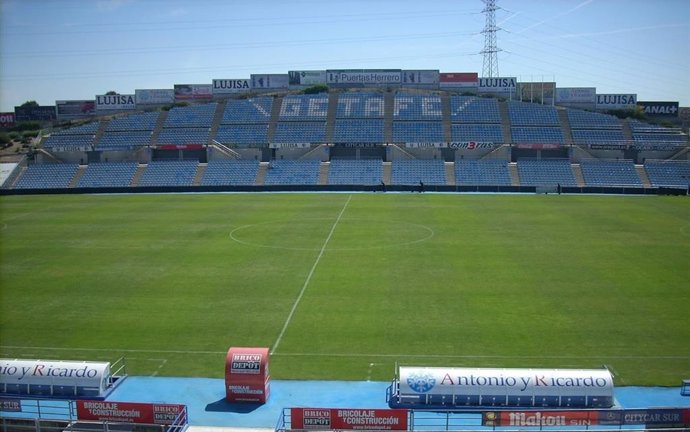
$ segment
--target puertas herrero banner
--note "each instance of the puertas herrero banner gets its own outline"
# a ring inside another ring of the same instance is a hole
[[[327,84],[334,86],[350,86],[352,87],[396,85],[400,85],[402,82],[401,69],[384,69],[382,70],[327,70]]]
[[[328,430],[407,430],[408,424],[408,411],[400,409],[338,409],[316,408],[291,408],[291,429]]]
[[[96,421],[106,421],[145,424],[159,424],[168,425],[174,423],[175,421],[185,409],[185,405],[177,404],[142,403],[120,402],[91,401],[77,400],[77,417],[79,420]],[[181,420],[186,423],[186,418]]]
[[[140,105],[153,104],[164,104],[173,103],[175,98],[175,91],[172,89],[136,89],[135,94],[136,104]]]

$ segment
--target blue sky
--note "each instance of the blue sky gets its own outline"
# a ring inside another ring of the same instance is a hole
[[[484,4],[479,0],[352,0],[339,2],[328,0],[257,1],[221,0],[0,0],[0,111],[12,111],[14,106],[31,99],[48,106],[61,99],[91,99],[110,90],[133,94],[135,89],[172,88],[175,83],[211,83],[212,79],[248,78],[251,73],[285,73],[289,70],[314,70],[364,68],[438,69],[442,72],[479,72],[481,77],[483,58],[478,53],[484,48]],[[515,76],[524,81],[556,81],[558,87],[596,87],[598,93],[638,93],[638,100],[679,101],[682,106],[690,106],[690,0],[498,0],[497,23],[502,29],[497,35],[499,76]]]

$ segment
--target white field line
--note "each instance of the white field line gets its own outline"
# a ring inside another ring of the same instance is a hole
[[[604,354],[594,355],[478,355],[411,354],[390,354],[368,353],[272,353],[273,356],[291,357],[352,358],[405,358],[422,359],[426,358],[437,359],[603,359],[646,359],[669,360],[683,360],[690,359],[690,356],[656,355],[608,355]],[[85,348],[45,347],[37,346],[0,346],[0,350],[20,350],[53,351],[92,352],[137,353],[173,354],[196,355],[226,355],[228,351],[166,350],[121,349]]]
[[[271,354],[274,354],[277,350],[296,310],[305,292],[316,269],[337,226],[349,204],[353,195],[349,195],[348,198],[333,224],[329,233],[323,244],[317,257],[294,303],[277,339],[271,350]]]

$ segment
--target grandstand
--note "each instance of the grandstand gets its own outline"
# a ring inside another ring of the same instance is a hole
[[[207,186],[371,185],[383,182],[406,187],[422,183],[440,188],[483,186],[524,188],[560,184],[569,187],[652,188],[671,185],[678,188],[687,184],[688,136],[676,128],[666,128],[635,120],[623,120],[607,114],[495,98],[429,91],[346,89],[326,94],[297,94],[291,92],[251,97],[231,97],[218,101],[173,107],[167,112],[140,112],[113,118],[105,118],[56,131],[43,138],[42,148],[28,170],[16,169],[10,188],[105,188],[135,185],[152,187]],[[72,167],[53,179],[49,178],[57,165],[85,167],[75,174]],[[133,160],[142,165],[141,172],[132,174]],[[678,163],[656,162],[671,158],[681,159]],[[268,163],[265,175],[259,162]]]
[[[16,189],[47,189],[68,188],[78,169],[78,164],[45,164],[41,165],[29,165],[26,170],[15,185]]]

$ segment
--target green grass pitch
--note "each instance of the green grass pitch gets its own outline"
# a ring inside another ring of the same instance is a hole
[[[274,379],[392,380],[395,363],[422,366],[597,368],[607,364],[615,373],[617,385],[678,385],[690,376],[690,199],[679,197],[387,194],[184,194],[170,195],[9,196],[0,198],[0,353],[1,357],[85,360],[127,359],[130,375],[223,377],[224,356],[230,346],[263,346],[272,348],[271,372]]]

